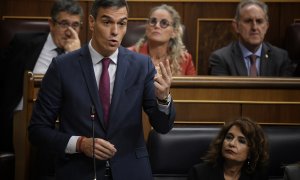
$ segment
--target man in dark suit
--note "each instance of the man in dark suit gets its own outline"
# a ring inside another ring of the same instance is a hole
[[[89,18],[89,26],[92,33],[92,38],[89,44],[76,51],[54,58],[43,80],[35,106],[29,128],[29,138],[32,144],[40,148],[45,148],[57,154],[56,180],[71,179],[75,180],[90,179],[135,180],[152,180],[152,173],[147,150],[143,135],[142,110],[146,113],[153,128],[160,133],[167,133],[173,126],[175,115],[175,110],[170,93],[170,88],[172,77],[169,62],[159,64],[162,74],[157,74],[154,66],[149,56],[138,54],[120,46],[122,40],[126,32],[128,17],[128,8],[126,0],[96,0],[93,4]],[[55,121],[59,116],[59,130],[55,130]]]
[[[13,130],[13,115],[22,109],[23,103],[22,99],[23,91],[23,82],[24,72],[28,70],[38,73],[44,74],[52,60],[52,58],[58,55],[57,48],[66,52],[70,52],[81,47],[78,35],[82,21],[83,11],[78,3],[71,1],[61,0],[63,1],[56,1],[51,10],[51,19],[49,19],[50,32],[23,33],[19,33],[15,35],[2,60],[4,64],[3,70],[4,78],[3,93],[1,93],[0,124],[0,147],[1,147],[0,151],[13,151],[12,134]]]
[[[268,8],[265,3],[257,0],[242,0],[237,7],[235,18],[232,23],[234,29],[238,36],[239,40],[228,45],[212,53],[209,59],[211,75],[248,76],[292,76],[292,68],[288,53],[284,50],[271,45],[271,44],[264,42],[264,38],[269,26],[268,15]]]

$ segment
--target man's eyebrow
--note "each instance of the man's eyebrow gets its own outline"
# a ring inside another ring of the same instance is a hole
[[[106,15],[103,15],[99,18],[104,19],[113,19],[111,17]]]
[[[104,15],[99,18],[103,19],[107,19],[112,20],[114,19],[110,16]],[[124,17],[119,20],[118,19],[118,23],[120,21],[128,20],[128,17]]]
[[[120,21],[128,20],[128,17],[123,17],[125,18],[120,19]]]

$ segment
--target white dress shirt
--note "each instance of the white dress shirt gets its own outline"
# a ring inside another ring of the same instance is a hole
[[[33,73],[36,74],[45,74],[53,58],[57,56],[57,52],[54,49],[58,47],[54,44],[54,42],[50,33],[49,33],[46,41],[41,52],[33,70]],[[15,109],[15,111],[18,111],[23,109],[23,96]]]

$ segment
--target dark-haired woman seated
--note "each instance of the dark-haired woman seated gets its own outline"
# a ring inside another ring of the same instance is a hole
[[[242,118],[231,122],[227,124],[222,128],[217,136],[212,142],[208,151],[204,158],[203,157],[204,162],[196,165],[190,169],[188,180],[259,180],[267,180],[268,178],[266,166],[269,157],[268,148],[268,143],[262,128],[258,124],[251,120],[246,118]]]

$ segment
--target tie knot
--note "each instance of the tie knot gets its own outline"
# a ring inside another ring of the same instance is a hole
[[[258,57],[254,54],[253,54],[251,55],[250,56],[250,60],[251,64],[255,64],[256,62],[256,57]]]
[[[103,58],[101,62],[103,67],[103,69],[108,69],[108,67],[110,63],[111,59],[110,61],[110,58]]]
[[[65,52],[63,48],[60,48],[58,47],[54,49],[57,53],[57,55],[60,55],[64,53]]]

